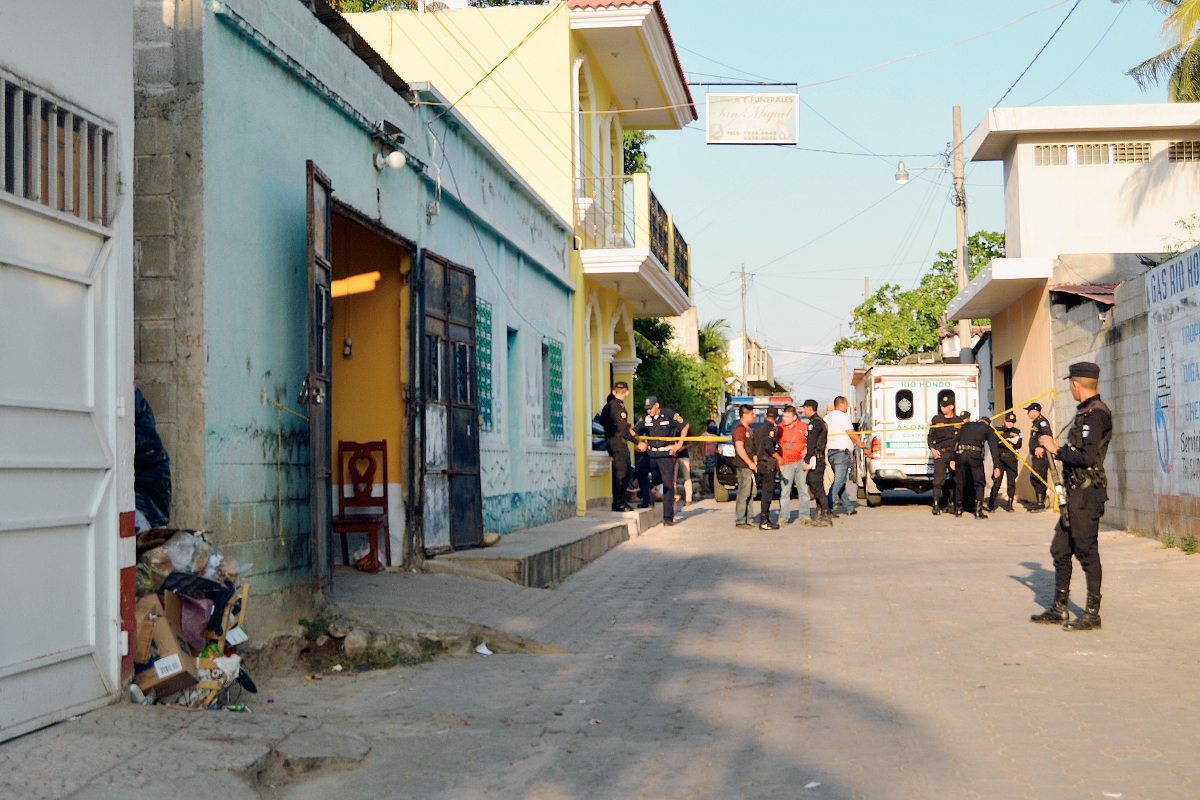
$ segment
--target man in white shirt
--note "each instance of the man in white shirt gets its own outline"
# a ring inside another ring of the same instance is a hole
[[[839,396],[834,399],[834,410],[828,413],[825,418],[828,429],[828,461],[834,472],[834,479],[828,496],[831,513],[853,515],[857,513],[855,503],[851,500],[847,491],[847,480],[850,464],[852,446],[856,446],[866,451],[866,446],[854,429],[852,421],[848,412],[849,407],[847,399],[843,396]]]

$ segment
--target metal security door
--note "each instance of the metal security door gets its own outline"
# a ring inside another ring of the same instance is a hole
[[[424,263],[425,311],[424,353],[425,373],[425,418],[424,539],[426,552],[439,552],[481,544],[483,532],[479,445],[479,426],[475,342],[476,301],[474,272],[426,253]]]
[[[307,405],[310,435],[310,487],[312,575],[314,590],[329,586],[332,577],[331,434],[330,386],[332,349],[331,334],[331,226],[332,189],[330,181],[310,159],[307,163],[308,296],[309,320],[309,369],[300,398]]]
[[[130,287],[122,270],[118,231],[113,227],[116,133],[74,109],[59,105],[0,71],[0,215],[0,741],[95,707],[119,690],[118,590],[118,504],[114,456],[118,451],[118,416],[134,412],[117,404],[127,391],[129,374],[118,376],[121,304]]]

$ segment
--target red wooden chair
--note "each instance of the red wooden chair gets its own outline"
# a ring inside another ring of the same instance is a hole
[[[386,440],[362,443],[338,441],[338,514],[332,518],[333,533],[340,534],[344,565],[349,566],[350,558],[347,542],[347,532],[367,532],[369,536],[369,547],[372,566],[371,572],[376,572],[380,563],[379,552],[379,539],[382,535],[386,557],[385,564],[391,564],[387,493],[388,484]],[[382,464],[382,491],[380,497],[374,494],[375,480]]]

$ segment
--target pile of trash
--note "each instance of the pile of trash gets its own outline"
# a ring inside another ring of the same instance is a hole
[[[246,710],[237,700],[243,689],[255,694],[256,686],[242,666],[238,648],[250,639],[244,627],[251,586],[241,578],[253,567],[215,552],[205,532],[154,528],[137,535],[138,563],[136,569],[136,641],[134,645],[135,676],[130,689],[131,701],[146,704],[158,703],[189,708],[225,707],[234,710]]]

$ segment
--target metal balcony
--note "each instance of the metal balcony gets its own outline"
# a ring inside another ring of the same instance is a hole
[[[613,288],[630,302],[634,316],[677,316],[690,307],[690,248],[650,188],[648,174],[638,174],[578,178],[575,183],[575,227],[585,275]]]

